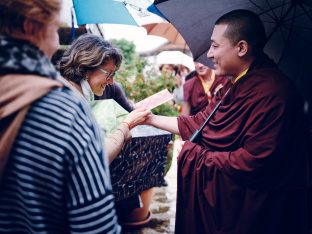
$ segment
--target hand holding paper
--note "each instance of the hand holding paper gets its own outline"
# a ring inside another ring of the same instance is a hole
[[[129,113],[126,118],[125,118],[123,122],[128,124],[129,129],[131,129],[138,125],[142,124],[148,117],[151,113],[150,110],[146,110],[143,108],[136,108],[136,109]]]

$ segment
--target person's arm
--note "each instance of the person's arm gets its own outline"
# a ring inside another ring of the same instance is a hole
[[[109,164],[116,158],[122,149],[124,145],[127,141],[131,139],[131,133],[126,123],[121,123],[117,128],[115,132],[109,137],[105,139],[105,147],[108,158]]]
[[[193,81],[187,81],[183,86],[183,97],[182,110],[181,115],[191,115],[191,106],[190,102],[191,102],[192,88],[194,86]]]
[[[180,133],[179,131],[177,117],[162,116],[158,115],[153,115],[153,113],[145,123],[149,125],[151,125],[157,128],[159,128],[179,135]]]
[[[112,98],[126,110],[129,112],[133,111],[134,108],[133,107],[130,103],[120,85],[121,84],[116,83],[114,89],[115,87],[115,94]]]
[[[143,108],[139,108],[129,113],[122,123],[116,128],[116,130],[110,137],[106,138],[105,143],[106,152],[108,156],[109,163],[111,163],[118,155],[127,141],[131,139],[131,134],[130,130],[136,126],[143,123],[146,119],[150,113],[150,111],[148,110],[144,110]]]
[[[185,102],[185,100],[182,105],[182,108],[181,115],[190,115],[191,113],[190,112],[191,108],[189,102]]]

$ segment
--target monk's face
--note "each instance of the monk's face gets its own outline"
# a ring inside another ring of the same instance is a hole
[[[198,75],[203,77],[207,75],[209,73],[210,69],[210,68],[201,63],[197,62],[194,62],[195,68],[196,71]]]
[[[220,25],[215,25],[211,38],[211,46],[207,54],[208,58],[209,58],[213,61],[216,75],[231,76],[235,77],[239,75],[240,69],[240,59],[238,55],[238,48],[230,42],[230,40],[223,35],[227,28],[228,25],[222,24]]]

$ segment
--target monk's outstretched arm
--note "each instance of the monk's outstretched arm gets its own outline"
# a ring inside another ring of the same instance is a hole
[[[162,129],[178,135],[180,134],[178,127],[177,117],[172,117],[156,115],[151,115],[146,123],[146,124],[154,126],[154,127]]]

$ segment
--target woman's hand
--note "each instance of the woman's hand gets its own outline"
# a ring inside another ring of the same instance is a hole
[[[146,110],[145,108],[138,108],[129,113],[123,122],[127,124],[129,128],[130,129],[131,129],[138,125],[142,124],[148,119],[151,114],[150,110]]]

